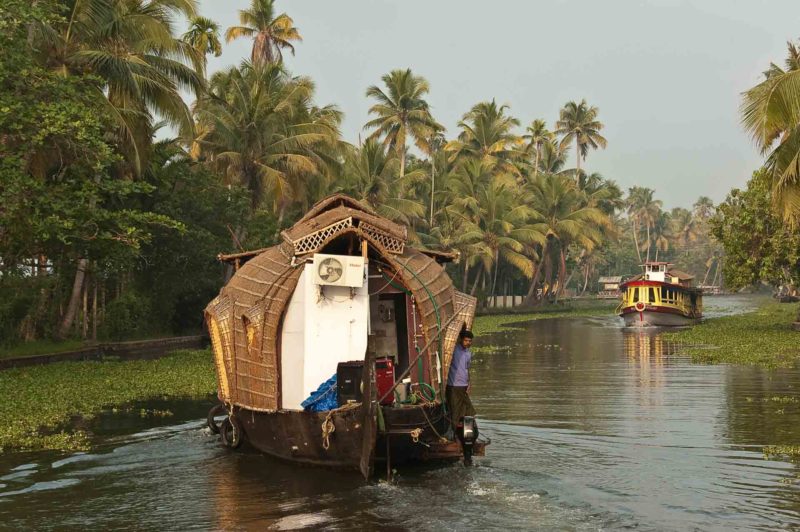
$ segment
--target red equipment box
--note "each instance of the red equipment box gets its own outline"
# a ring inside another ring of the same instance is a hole
[[[383,397],[388,392],[393,389],[395,377],[393,358],[380,358],[375,360],[377,393],[378,398]],[[381,402],[382,405],[393,405],[395,400],[394,393],[392,390]]]

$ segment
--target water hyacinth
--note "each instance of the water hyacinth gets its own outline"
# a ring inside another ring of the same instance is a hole
[[[798,304],[785,304],[774,302],[767,302],[753,312],[737,315],[710,319],[694,327],[674,332],[665,333],[665,337],[678,343],[681,352],[690,355],[695,362],[712,364],[721,363],[754,365],[767,368],[793,367],[800,361],[800,333],[792,329],[792,323],[798,315]]]
[[[211,353],[206,350],[193,351],[178,351],[162,359],[106,362],[68,362],[7,370],[0,373],[0,393],[5,399],[0,405],[0,419],[5,420],[0,429],[0,450],[13,449],[42,449],[75,450],[89,448],[90,436],[85,430],[75,427],[75,420],[90,420],[109,407],[154,398],[207,398],[217,389]],[[165,411],[144,411],[144,416],[160,417],[172,415]]]

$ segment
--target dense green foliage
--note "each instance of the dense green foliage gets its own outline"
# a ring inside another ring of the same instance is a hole
[[[0,384],[0,393],[5,398],[0,407],[0,417],[4,421],[0,429],[0,453],[5,449],[59,449],[70,450],[86,448],[90,437],[85,430],[76,428],[75,420],[87,421],[112,406],[159,397],[166,398],[204,398],[210,396],[216,388],[211,352],[206,351],[182,351],[157,360],[144,360],[121,362],[69,362],[4,371]]]
[[[772,208],[772,187],[768,171],[762,170],[754,173],[745,190],[734,189],[718,208],[716,216],[712,220],[712,233],[725,248],[724,272],[728,285],[733,288],[747,287],[762,282],[775,286],[782,285],[796,287],[800,284],[800,234],[788,226]]]
[[[756,311],[738,315],[710,319],[694,327],[671,333],[665,333],[666,338],[682,344],[681,352],[689,354],[694,361],[705,363],[722,363],[755,365],[770,368],[796,366],[800,361],[800,348],[797,341],[797,332],[793,330],[791,325],[798,313],[798,305],[767,302]]]
[[[433,115],[426,99],[433,89],[425,78],[408,68],[390,71],[365,91],[371,107],[364,143],[356,146],[343,142],[339,129],[343,113],[333,105],[317,105],[313,80],[289,73],[281,57],[303,39],[290,16],[277,10],[273,0],[255,0],[240,15],[240,25],[226,29],[225,39],[253,39],[251,59],[221,72],[206,73],[206,54],[221,54],[220,26],[198,13],[195,1],[139,0],[46,0],[33,3],[11,0],[3,4],[0,81],[0,345],[51,338],[117,339],[197,331],[202,325],[202,310],[231,272],[215,260],[216,254],[270,246],[313,203],[332,192],[345,192],[369,204],[385,216],[409,226],[413,244],[459,251],[464,261],[448,268],[458,287],[481,297],[512,293],[524,295],[532,305],[594,290],[598,275],[636,274],[644,257],[669,259],[698,276],[708,277],[717,254],[708,241],[707,211],[663,210],[651,191],[633,187],[626,198],[614,181],[580,167],[590,150],[607,147],[599,109],[582,100],[565,103],[551,132],[545,119],[532,120],[524,131],[509,107],[493,100],[475,103],[449,136]],[[166,122],[177,136],[167,140],[157,132]]]

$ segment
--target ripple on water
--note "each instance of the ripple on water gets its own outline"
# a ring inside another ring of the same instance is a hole
[[[0,513],[3,523],[14,529],[208,528],[213,529],[371,529],[434,530],[464,528],[594,530],[598,529],[677,530],[728,528],[800,528],[800,470],[796,464],[778,459],[764,460],[764,445],[796,445],[800,438],[800,371],[693,365],[657,334],[624,331],[615,318],[541,320],[514,331],[476,341],[508,348],[498,353],[477,355],[473,363],[473,398],[481,418],[481,431],[493,439],[486,458],[478,458],[473,469],[455,465],[424,469],[400,467],[394,484],[362,481],[357,475],[287,465],[252,452],[227,452],[202,426],[207,405],[197,402],[197,412],[164,426],[108,438],[96,452],[65,457],[44,453],[0,461]],[[737,300],[729,298],[714,312],[732,312]]]

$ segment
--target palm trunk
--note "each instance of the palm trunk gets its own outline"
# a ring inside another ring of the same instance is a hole
[[[479,264],[477,274],[474,281],[474,282],[470,291],[470,295],[474,295],[476,291],[478,285],[479,279],[480,281],[483,271],[483,264]]]
[[[589,277],[590,275],[590,268],[589,264],[587,264],[584,271],[584,281],[580,296],[583,296],[587,290]]]
[[[541,278],[541,274],[544,263],[548,256],[548,252],[547,245],[545,245],[540,263],[536,270],[528,291],[523,301],[523,305],[531,305],[537,300],[536,293],[538,284]]]
[[[74,279],[73,286],[67,308],[56,335],[57,339],[64,339],[68,336],[78,310],[81,299],[82,291],[88,264],[88,259],[82,258],[78,260],[76,272]]]
[[[400,161],[400,178],[404,177],[406,161],[406,153],[405,146],[401,146]]]
[[[462,287],[461,291],[466,294],[468,282],[468,274],[469,268],[468,261],[465,256],[464,261],[464,268],[462,282]]]
[[[705,274],[704,279],[702,284],[705,285],[706,285],[707,279],[712,267],[713,267],[714,263],[714,261],[712,261],[709,265]]]
[[[97,341],[97,319],[98,313],[97,309],[98,301],[98,295],[97,276],[95,272],[94,279],[93,287],[92,310],[92,341]]]
[[[632,222],[633,236],[638,258],[641,265],[642,260],[638,238],[638,233],[636,225],[636,219],[632,217]]]
[[[548,259],[545,263],[545,284],[542,296],[544,300],[550,295],[552,288],[552,262],[548,255]]]
[[[564,251],[562,246],[560,252],[559,261],[558,276],[558,280],[559,286],[556,295],[556,300],[565,293],[566,279],[566,260]]]
[[[540,158],[540,151],[541,147],[537,145],[536,152],[535,160],[534,175],[534,179],[538,174]]]
[[[650,235],[650,223],[646,223],[646,233],[647,239],[646,241],[648,246],[647,251],[647,262],[651,261],[650,260],[650,250],[652,246],[651,244]]]
[[[82,320],[81,339],[86,340],[88,336],[88,291],[90,283],[88,279],[84,283],[83,289],[82,302]]]
[[[434,155],[431,156],[431,187],[430,210],[430,218],[429,225],[431,229],[433,227],[434,207],[434,202],[435,180],[435,167]]]
[[[577,184],[580,180],[580,155],[579,144],[576,136],[576,142],[575,140],[576,148],[576,182]]]
[[[490,297],[493,298],[495,297],[496,284],[499,267],[499,249],[495,251],[495,259],[493,279]]]

